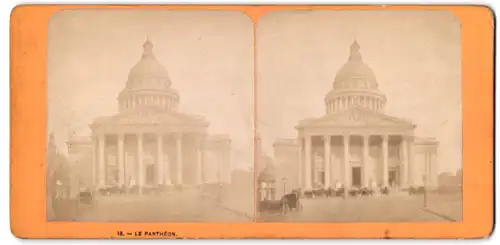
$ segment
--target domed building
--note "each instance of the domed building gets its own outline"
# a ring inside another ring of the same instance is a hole
[[[332,88],[325,96],[325,115],[317,118],[306,119],[299,122],[296,128],[299,137],[295,140],[279,139],[274,143],[275,153],[286,152],[290,156],[290,149],[296,149],[298,161],[286,160],[293,166],[298,166],[295,175],[300,187],[308,189],[319,187],[332,187],[339,182],[349,186],[380,186],[407,187],[411,185],[421,186],[425,184],[431,186],[437,186],[437,164],[436,160],[438,145],[437,140],[426,138],[418,138],[413,135],[416,127],[412,122],[385,114],[385,106],[388,101],[386,96],[379,89],[378,81],[374,72],[363,60],[358,42],[354,41],[351,46],[348,59],[336,74]],[[278,155],[277,159],[289,157]]]
[[[207,132],[209,124],[205,118],[201,116],[189,114],[179,111],[180,95],[174,88],[166,68],[157,60],[153,52],[153,43],[148,39],[143,46],[143,53],[138,62],[130,71],[125,86],[118,96],[118,113],[110,116],[96,118],[90,126],[93,135],[85,140],[76,136],[68,140],[69,155],[78,160],[83,157],[76,157],[86,149],[92,156],[92,184],[97,187],[115,186],[136,187],[140,190],[145,187],[155,187],[163,185],[198,185],[208,182],[230,183],[230,138],[225,135],[218,135],[210,136]]]

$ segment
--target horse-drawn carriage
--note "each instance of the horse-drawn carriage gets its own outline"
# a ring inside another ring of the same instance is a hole
[[[351,187],[348,191],[349,195],[354,197],[355,196],[372,196],[375,192],[376,191],[372,188],[364,186],[360,187]]]
[[[372,188],[368,187],[363,187],[359,188],[359,191],[360,195],[365,196],[371,196],[373,195],[375,191]]]
[[[425,187],[423,186],[417,187],[411,186],[408,190],[408,194],[411,196],[415,195],[419,195],[424,194],[425,190]]]
[[[95,196],[95,191],[88,187],[83,186],[80,182],[77,182],[66,179],[67,180],[56,180],[54,184],[53,190],[51,194],[51,207],[57,219],[67,220],[76,218],[82,210],[88,207],[93,208],[96,206],[97,202]]]
[[[289,213],[287,212],[292,211],[299,212],[302,208],[300,201],[301,195],[302,197],[300,190],[294,190],[290,193],[285,193],[280,199],[276,199],[276,188],[275,183],[276,183],[274,175],[275,170],[272,165],[268,165],[259,175],[258,179],[257,206],[257,211],[262,214],[266,213],[269,214],[273,213],[284,214]]]
[[[381,187],[380,186],[380,191],[381,195],[389,195],[390,192],[389,187],[385,186]]]
[[[332,187],[326,188],[319,188],[311,190],[304,190],[303,192],[304,198],[311,199],[309,198],[327,197],[325,198],[338,197],[344,197],[345,194],[343,185],[342,187],[330,188]]]
[[[274,213],[285,214],[289,212],[298,212],[302,211],[303,207],[300,201],[300,194],[294,190],[292,193],[288,193],[283,196],[278,200],[260,200],[258,205],[258,209],[259,213]]]
[[[289,211],[299,212],[302,211],[303,207],[300,201],[301,196],[299,191],[294,190],[292,193],[289,193],[283,196],[280,201],[282,206],[282,211],[283,213],[287,213]]]

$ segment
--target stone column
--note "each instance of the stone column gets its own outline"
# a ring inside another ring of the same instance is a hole
[[[430,167],[429,165],[430,173],[429,172],[430,180],[430,187],[433,188],[437,187],[438,183],[437,182],[438,177],[437,170],[436,165],[437,167],[437,152],[433,149],[430,154],[429,161]]]
[[[303,158],[304,154],[304,149],[303,140],[300,136],[298,139],[299,148],[298,157],[298,169],[297,173],[298,177],[298,186],[302,188],[303,186],[304,188],[304,176],[303,172],[304,160]]]
[[[401,142],[401,151],[400,149],[401,155],[401,166],[400,170],[402,171],[402,179],[401,184],[403,188],[405,188],[409,186],[409,163],[408,144],[408,140],[406,136],[403,136],[403,138]]]
[[[363,138],[363,163],[362,170],[363,181],[362,185],[366,186],[370,186],[371,183],[370,183],[372,168],[370,165],[369,149],[370,147],[369,142],[370,136],[368,135],[364,135]]]
[[[428,165],[429,160],[428,153],[426,149],[423,149],[423,153],[422,154],[424,159],[423,164],[424,162],[424,186],[426,186],[427,188],[429,181],[429,163]]]
[[[177,173],[177,183],[178,185],[182,185],[183,183],[183,159],[182,140],[182,133],[178,133],[177,135],[176,142],[176,149]]]
[[[202,147],[203,140],[202,139],[198,139],[197,141],[196,148],[196,176],[195,181],[196,179],[196,184],[199,185],[203,183],[202,178],[202,162],[203,158]]]
[[[142,193],[142,189],[144,185],[144,173],[143,154],[143,135],[139,133],[138,135],[137,133],[137,183],[139,187],[139,193]]]
[[[389,185],[388,174],[388,135],[383,135],[382,138],[383,142],[382,143],[383,163],[383,184],[384,186],[388,186]]]
[[[99,179],[98,172],[99,165],[98,148],[98,141],[97,137],[93,136],[92,138],[93,150],[93,155],[92,176],[92,183],[94,188],[98,187],[99,182],[98,179]]]
[[[311,136],[305,136],[305,188],[308,189],[312,189],[312,182],[311,178],[312,173],[311,164],[311,147],[312,149],[311,142]]]
[[[225,165],[226,179],[226,183],[231,183],[231,159],[230,150],[228,149],[226,149],[225,156]]]
[[[344,173],[343,172],[344,178],[344,186],[346,187],[350,187],[352,182],[350,174],[351,174],[350,155],[349,145],[350,143],[350,135],[344,135],[343,138],[344,159],[343,167]]]
[[[331,161],[330,163],[331,157],[331,136],[329,135],[325,135],[324,138],[324,163],[325,183],[325,187],[327,188],[331,186]]]
[[[222,158],[220,149],[217,149],[216,153],[217,163],[217,179],[218,183],[222,183],[222,166],[221,161],[222,163]]]
[[[164,154],[163,173],[163,182],[165,185],[169,185],[172,184],[171,179],[172,178],[171,173],[171,166],[173,157],[169,154],[169,150],[168,149],[165,155]],[[170,140],[168,137],[168,135],[167,134],[167,139]],[[166,159],[165,157],[166,155]]]
[[[156,137],[157,144],[155,145],[157,146],[156,153],[157,153],[156,160],[156,172],[157,184],[160,185],[160,186],[164,184],[164,175],[165,175],[164,171],[164,167],[163,148],[163,134],[158,134]]]
[[[118,170],[119,176],[119,184],[122,186],[126,185],[125,184],[125,174],[124,155],[124,136],[123,134],[119,134],[118,136],[117,134],[117,160],[118,166],[119,172]]]
[[[104,134],[100,134],[98,137],[98,147],[99,147],[98,151],[99,159],[98,157],[99,167],[99,171],[98,169],[99,177],[98,186],[100,187],[104,187],[106,184],[106,175],[105,156],[105,136]]]
[[[413,162],[414,164],[413,156],[414,158],[413,149],[413,138],[409,138],[408,142],[408,155],[407,159],[408,163],[408,177],[407,182],[408,186],[413,186],[415,183],[414,168]]]

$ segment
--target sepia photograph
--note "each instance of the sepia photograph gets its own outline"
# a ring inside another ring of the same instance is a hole
[[[473,239],[490,237],[494,228],[494,148],[492,135],[494,131],[494,11],[488,6],[456,5],[61,5],[19,5],[10,11],[10,104],[9,223],[11,235],[19,239],[398,239]]]
[[[461,30],[459,19],[451,12],[438,10],[392,11],[351,11],[295,10],[271,12],[260,18],[256,27],[256,65],[257,143],[256,168],[258,172],[256,197],[258,221],[264,222],[462,222],[462,181]]]
[[[254,52],[253,22],[243,12],[202,10],[60,10],[51,17],[48,29],[47,78],[48,121],[47,128],[46,221],[111,222],[252,222],[254,217],[253,164],[253,108]]]

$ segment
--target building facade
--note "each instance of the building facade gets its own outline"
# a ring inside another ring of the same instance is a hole
[[[153,53],[153,44],[148,40],[143,45],[144,51],[139,61],[130,71],[126,85],[117,97],[119,112],[111,116],[96,118],[90,126],[93,134],[89,137],[72,136],[68,141],[69,155],[72,162],[85,161],[88,166],[92,166],[90,172],[91,184],[98,188],[113,186],[140,187],[138,188],[165,185],[199,185],[204,183],[209,179],[224,183],[230,183],[230,138],[224,135],[214,136],[207,133],[209,123],[201,116],[187,114],[179,111],[180,96],[176,90],[172,88],[170,79],[166,70],[162,64],[157,61]],[[216,169],[216,173],[211,173],[211,169]]]
[[[349,186],[383,186],[406,187],[413,185],[425,185],[435,187],[437,183],[437,158],[438,142],[433,139],[416,137],[413,132],[416,126],[412,122],[384,114],[387,97],[379,90],[375,75],[369,66],[363,62],[358,43],[354,41],[350,48],[350,55],[348,60],[337,73],[333,85],[333,89],[325,95],[325,115],[321,117],[301,120],[296,127],[298,134],[296,141],[297,161],[282,155],[278,149],[282,149],[292,141],[277,140],[275,144],[276,159],[287,159],[289,166],[297,166],[297,181],[302,188],[333,187],[337,182]],[[292,154],[287,151],[287,155]]]
[[[298,168],[292,166],[298,166],[299,162],[299,148],[296,139],[280,139],[273,142],[274,156],[274,162],[276,166],[277,170],[277,174],[276,178],[282,183],[279,184],[284,186],[282,189],[286,189],[288,191],[295,189],[300,188],[299,181],[299,173]],[[278,193],[282,193],[278,189]]]

